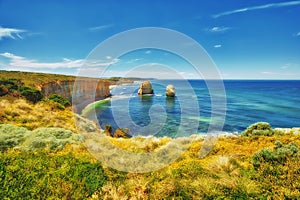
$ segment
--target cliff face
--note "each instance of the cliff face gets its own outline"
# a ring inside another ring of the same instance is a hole
[[[76,85],[74,80],[65,80],[46,83],[45,83],[41,85],[37,86],[40,90],[43,95],[47,97],[48,97],[53,94],[58,94],[72,102],[72,95],[76,95],[76,99],[85,100],[94,99],[92,100],[104,98],[110,96],[109,82],[104,80],[88,79],[79,79],[81,80],[76,80]]]

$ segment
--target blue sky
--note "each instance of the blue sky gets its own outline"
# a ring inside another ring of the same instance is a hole
[[[218,0],[139,0],[95,0],[79,1],[55,0],[43,1],[33,0],[29,1],[21,0],[0,0],[0,69],[72,74],[76,74],[87,56],[98,44],[113,35],[130,29],[142,27],[163,27],[181,32],[192,38],[202,45],[216,64],[222,77],[226,79],[300,79],[300,1],[260,0],[228,0],[224,3]],[[116,69],[125,71],[134,66],[149,64],[152,72],[153,63],[176,66],[179,73],[185,74],[186,78],[193,78],[193,71],[189,69],[188,64],[178,57],[152,49],[146,49],[118,58],[113,58],[107,54],[101,66],[112,64]],[[118,76],[117,70],[111,70],[111,76]]]

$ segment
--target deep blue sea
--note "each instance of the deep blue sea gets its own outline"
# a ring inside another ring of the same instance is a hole
[[[133,84],[123,85],[119,85],[111,90],[113,97],[111,101],[103,104],[97,110],[97,115],[100,126],[103,127],[109,123],[114,129],[119,128],[129,128],[132,135],[150,135],[175,137],[180,136],[186,136],[198,133],[207,133],[208,127],[216,125],[217,129],[224,132],[241,132],[247,128],[251,124],[262,121],[270,123],[273,128],[279,127],[283,128],[300,127],[300,81],[286,81],[270,80],[266,81],[258,80],[227,80],[223,81],[225,93],[222,93],[222,88],[214,87],[212,89],[208,83],[202,80],[151,80],[155,95],[151,96],[138,96],[137,93],[139,86],[139,81]],[[176,98],[167,98],[165,95],[165,89],[168,84],[175,84],[176,92]],[[216,112],[217,118],[212,117]],[[218,109],[212,111],[212,107]],[[224,126],[221,120],[224,119]],[[221,108],[217,108],[220,104]]]

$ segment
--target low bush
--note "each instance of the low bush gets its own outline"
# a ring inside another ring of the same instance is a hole
[[[60,95],[56,94],[52,94],[48,99],[50,100],[58,103],[65,107],[68,106],[70,106],[71,105],[70,101],[64,98]]]
[[[18,145],[24,141],[26,136],[26,133],[28,133],[28,130],[25,128],[15,126],[7,124],[0,124],[0,151],[3,151],[9,148],[12,148]]]
[[[298,147],[296,143],[292,142],[287,145],[283,145],[280,141],[276,141],[274,150],[268,149],[263,149],[253,155],[253,165],[255,169],[258,169],[262,164],[263,163],[267,163],[273,166],[278,165],[278,164],[283,165],[288,159],[297,158],[300,156]]]
[[[43,98],[43,96],[39,90],[34,89],[30,88],[32,89],[26,89],[21,91],[21,95],[23,96],[29,101],[33,103],[37,103],[39,101]]]
[[[257,189],[261,194],[261,198],[268,199],[300,199],[300,181],[299,177],[300,173],[300,158],[299,149],[296,143],[292,142],[284,146],[281,142],[277,141],[276,140],[274,150],[268,149],[263,149],[253,155],[252,161],[256,174],[255,172],[250,178],[260,183],[259,187]]]
[[[45,150],[54,152],[55,151],[62,150],[66,144],[72,144],[82,142],[83,138],[78,134],[73,133],[72,131],[61,128],[39,128],[32,131],[28,130],[25,128],[7,124],[2,124],[0,127],[0,151],[6,150],[10,148],[18,148],[22,150],[29,151],[34,151]]]
[[[246,130],[241,133],[241,136],[250,136],[248,137],[255,136],[270,136],[274,135],[274,131],[271,127],[269,123],[265,122],[259,122],[254,124],[253,124],[249,126]]]
[[[69,130],[67,130],[60,128],[39,128],[30,132],[27,137],[23,144],[19,147],[22,149],[28,151],[38,151],[42,149],[49,151],[55,151],[62,150],[66,144],[72,144],[80,142],[84,141],[83,140],[83,138],[78,134],[76,134]]]
[[[16,90],[18,90],[18,85],[22,84],[21,83],[20,80],[16,79],[2,79],[4,78],[0,79],[0,96],[3,96],[7,94],[12,93]]]
[[[2,78],[1,80],[0,78],[0,96],[8,95],[8,94],[12,96],[18,96],[22,95],[24,97],[29,101],[33,103],[37,103],[39,101],[43,98],[43,96],[39,90],[25,86],[23,82],[20,81],[22,80],[16,79],[6,79]]]

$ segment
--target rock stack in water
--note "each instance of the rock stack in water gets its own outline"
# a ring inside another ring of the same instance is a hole
[[[151,94],[153,94],[154,93],[152,87],[152,86],[149,80],[145,80],[147,81],[142,82],[138,91],[138,95]]]
[[[175,87],[172,85],[168,85],[166,88],[166,96],[169,97],[174,97],[175,95]]]

